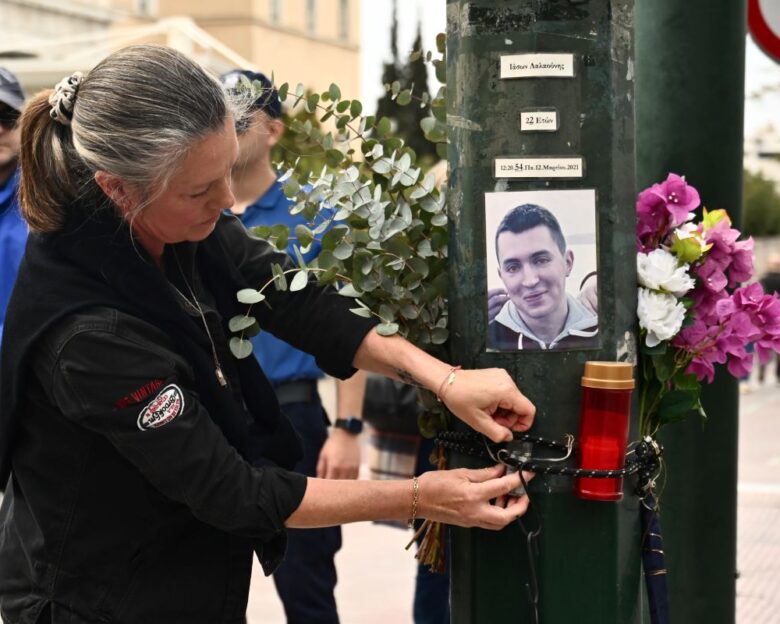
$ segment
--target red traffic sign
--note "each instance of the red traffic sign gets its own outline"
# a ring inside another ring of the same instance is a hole
[[[780,3],[775,0],[748,0],[748,26],[757,45],[776,62],[780,63]]]

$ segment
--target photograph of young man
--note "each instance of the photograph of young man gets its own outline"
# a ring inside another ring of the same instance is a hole
[[[558,349],[592,347],[598,344],[598,316],[566,292],[566,281],[574,266],[574,252],[569,249],[557,218],[547,208],[534,204],[522,204],[511,209],[502,219],[495,233],[495,249],[498,261],[498,274],[504,286],[508,298],[495,317],[488,324],[487,349],[502,350]]]

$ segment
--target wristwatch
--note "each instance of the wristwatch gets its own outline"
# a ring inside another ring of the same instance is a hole
[[[357,435],[361,433],[363,429],[363,423],[361,419],[352,416],[347,418],[337,418],[333,426],[342,429],[354,435]]]

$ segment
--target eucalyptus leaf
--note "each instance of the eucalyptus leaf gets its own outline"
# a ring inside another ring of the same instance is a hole
[[[423,118],[420,123],[421,128],[425,134],[432,132],[437,126],[437,121],[435,117],[429,116],[430,117]]]
[[[283,271],[279,264],[272,264],[272,268],[273,282],[276,289],[282,291],[287,291],[287,281],[286,276]]]
[[[359,177],[359,169],[353,165],[348,168],[344,173],[344,176],[351,182],[355,182]]]
[[[390,322],[395,320],[396,316],[395,310],[389,305],[384,303],[379,306],[378,313],[379,317],[383,319],[386,322]]]
[[[383,323],[376,326],[376,331],[379,335],[384,336],[391,336],[397,334],[400,326],[396,323]]]
[[[377,134],[380,138],[385,136],[391,129],[391,124],[390,120],[386,117],[382,117],[377,124],[376,128]]]
[[[377,276],[373,272],[367,275],[360,275],[356,286],[364,292],[370,292],[376,289],[380,282]]]
[[[392,162],[388,159],[383,157],[377,160],[373,163],[371,167],[374,172],[378,173],[383,175],[389,173],[392,169]]]
[[[406,89],[399,93],[396,102],[401,106],[406,106],[411,102],[412,98],[412,94],[410,90]]]
[[[238,315],[230,318],[228,325],[231,332],[236,333],[241,331],[253,325],[256,321],[255,317],[244,315]]]
[[[308,96],[306,103],[306,108],[310,113],[315,111],[319,102],[320,96],[316,93]]]
[[[344,226],[335,226],[324,235],[322,241],[322,248],[325,250],[333,250],[341,242],[348,230],[348,228]]]
[[[302,224],[297,224],[295,227],[295,235],[297,239],[301,246],[306,247],[310,245],[313,240],[314,236],[311,230],[306,225]]]
[[[409,187],[416,183],[419,176],[421,172],[421,168],[411,168],[401,173],[400,182],[403,186]]]
[[[401,306],[400,311],[401,315],[406,319],[413,320],[419,317],[419,309],[414,305],[408,303]]]
[[[351,297],[359,297],[364,293],[358,292],[352,284],[347,284],[337,291],[341,296]]]
[[[429,239],[425,239],[420,242],[417,248],[418,254],[423,257],[427,257],[435,255],[431,247],[431,243]]]
[[[431,342],[437,345],[444,344],[447,340],[449,336],[448,329],[436,327],[433,331],[431,335]]]
[[[361,307],[356,308],[351,308],[349,311],[359,316],[366,318],[371,318],[371,311],[367,308]]]
[[[308,283],[308,272],[304,270],[300,270],[295,273],[289,285],[289,291],[294,292],[304,289]]]
[[[442,213],[439,213],[432,216],[431,220],[431,224],[435,226],[440,227],[446,226],[448,222],[448,218],[446,214]]]
[[[338,167],[342,162],[344,158],[343,153],[339,150],[334,148],[327,150],[325,155],[327,164],[334,168]]]
[[[333,250],[333,254],[335,258],[342,261],[347,259],[351,257],[354,248],[353,244],[346,240],[342,240],[337,247]]]
[[[250,305],[261,302],[265,299],[265,296],[260,292],[254,289],[242,289],[237,292],[237,300],[241,303]]]
[[[260,225],[249,228],[250,233],[255,236],[262,239],[268,239],[271,234],[271,226]]]
[[[234,337],[229,340],[229,347],[232,354],[238,359],[244,359],[248,357],[252,354],[253,347],[251,342],[248,340]]]

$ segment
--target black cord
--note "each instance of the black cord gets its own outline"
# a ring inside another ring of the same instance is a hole
[[[539,587],[536,563],[539,551],[538,538],[542,530],[541,519],[531,499],[529,489],[523,471],[576,477],[615,478],[638,474],[636,493],[643,497],[652,486],[660,468],[661,446],[650,437],[643,438],[627,455],[624,468],[619,470],[589,470],[558,465],[555,463],[569,458],[574,450],[572,437],[567,443],[519,433],[514,433],[514,441],[522,441],[560,451],[566,451],[566,456],[558,458],[543,458],[507,452],[505,444],[493,444],[476,432],[460,432],[446,431],[438,433],[434,443],[444,448],[466,455],[500,461],[507,466],[518,470],[525,493],[529,498],[525,519],[532,517],[536,528],[528,529],[522,516],[517,518],[517,523],[526,539],[529,579],[526,586],[532,614],[532,624],[539,624]]]
[[[526,586],[532,613],[532,620],[533,624],[539,624],[539,594],[538,577],[536,567],[536,560],[539,551],[537,539],[542,530],[541,520],[535,507],[532,503],[528,489],[528,484],[523,474],[524,465],[519,468],[519,473],[523,487],[529,500],[526,515],[532,515],[534,519],[536,526],[535,530],[529,530],[526,526],[522,516],[517,518],[517,522],[526,539],[526,546],[528,558],[528,562],[529,580]]]
[[[497,444],[490,442],[480,434],[473,432],[439,432],[434,443],[444,448],[462,454],[493,460],[500,456],[501,463],[516,468],[522,464],[526,469],[534,473],[589,478],[620,478],[639,473],[638,489],[640,494],[660,468],[660,460],[662,449],[659,444],[650,438],[643,439],[627,454],[624,468],[613,470],[595,470],[572,467],[558,464],[561,458],[527,457],[521,458],[510,453],[499,454],[505,447],[504,443]],[[535,446],[543,446],[557,450],[564,450],[570,448],[564,443],[526,434],[516,434],[514,439],[530,443]],[[574,448],[572,455],[577,452]]]

